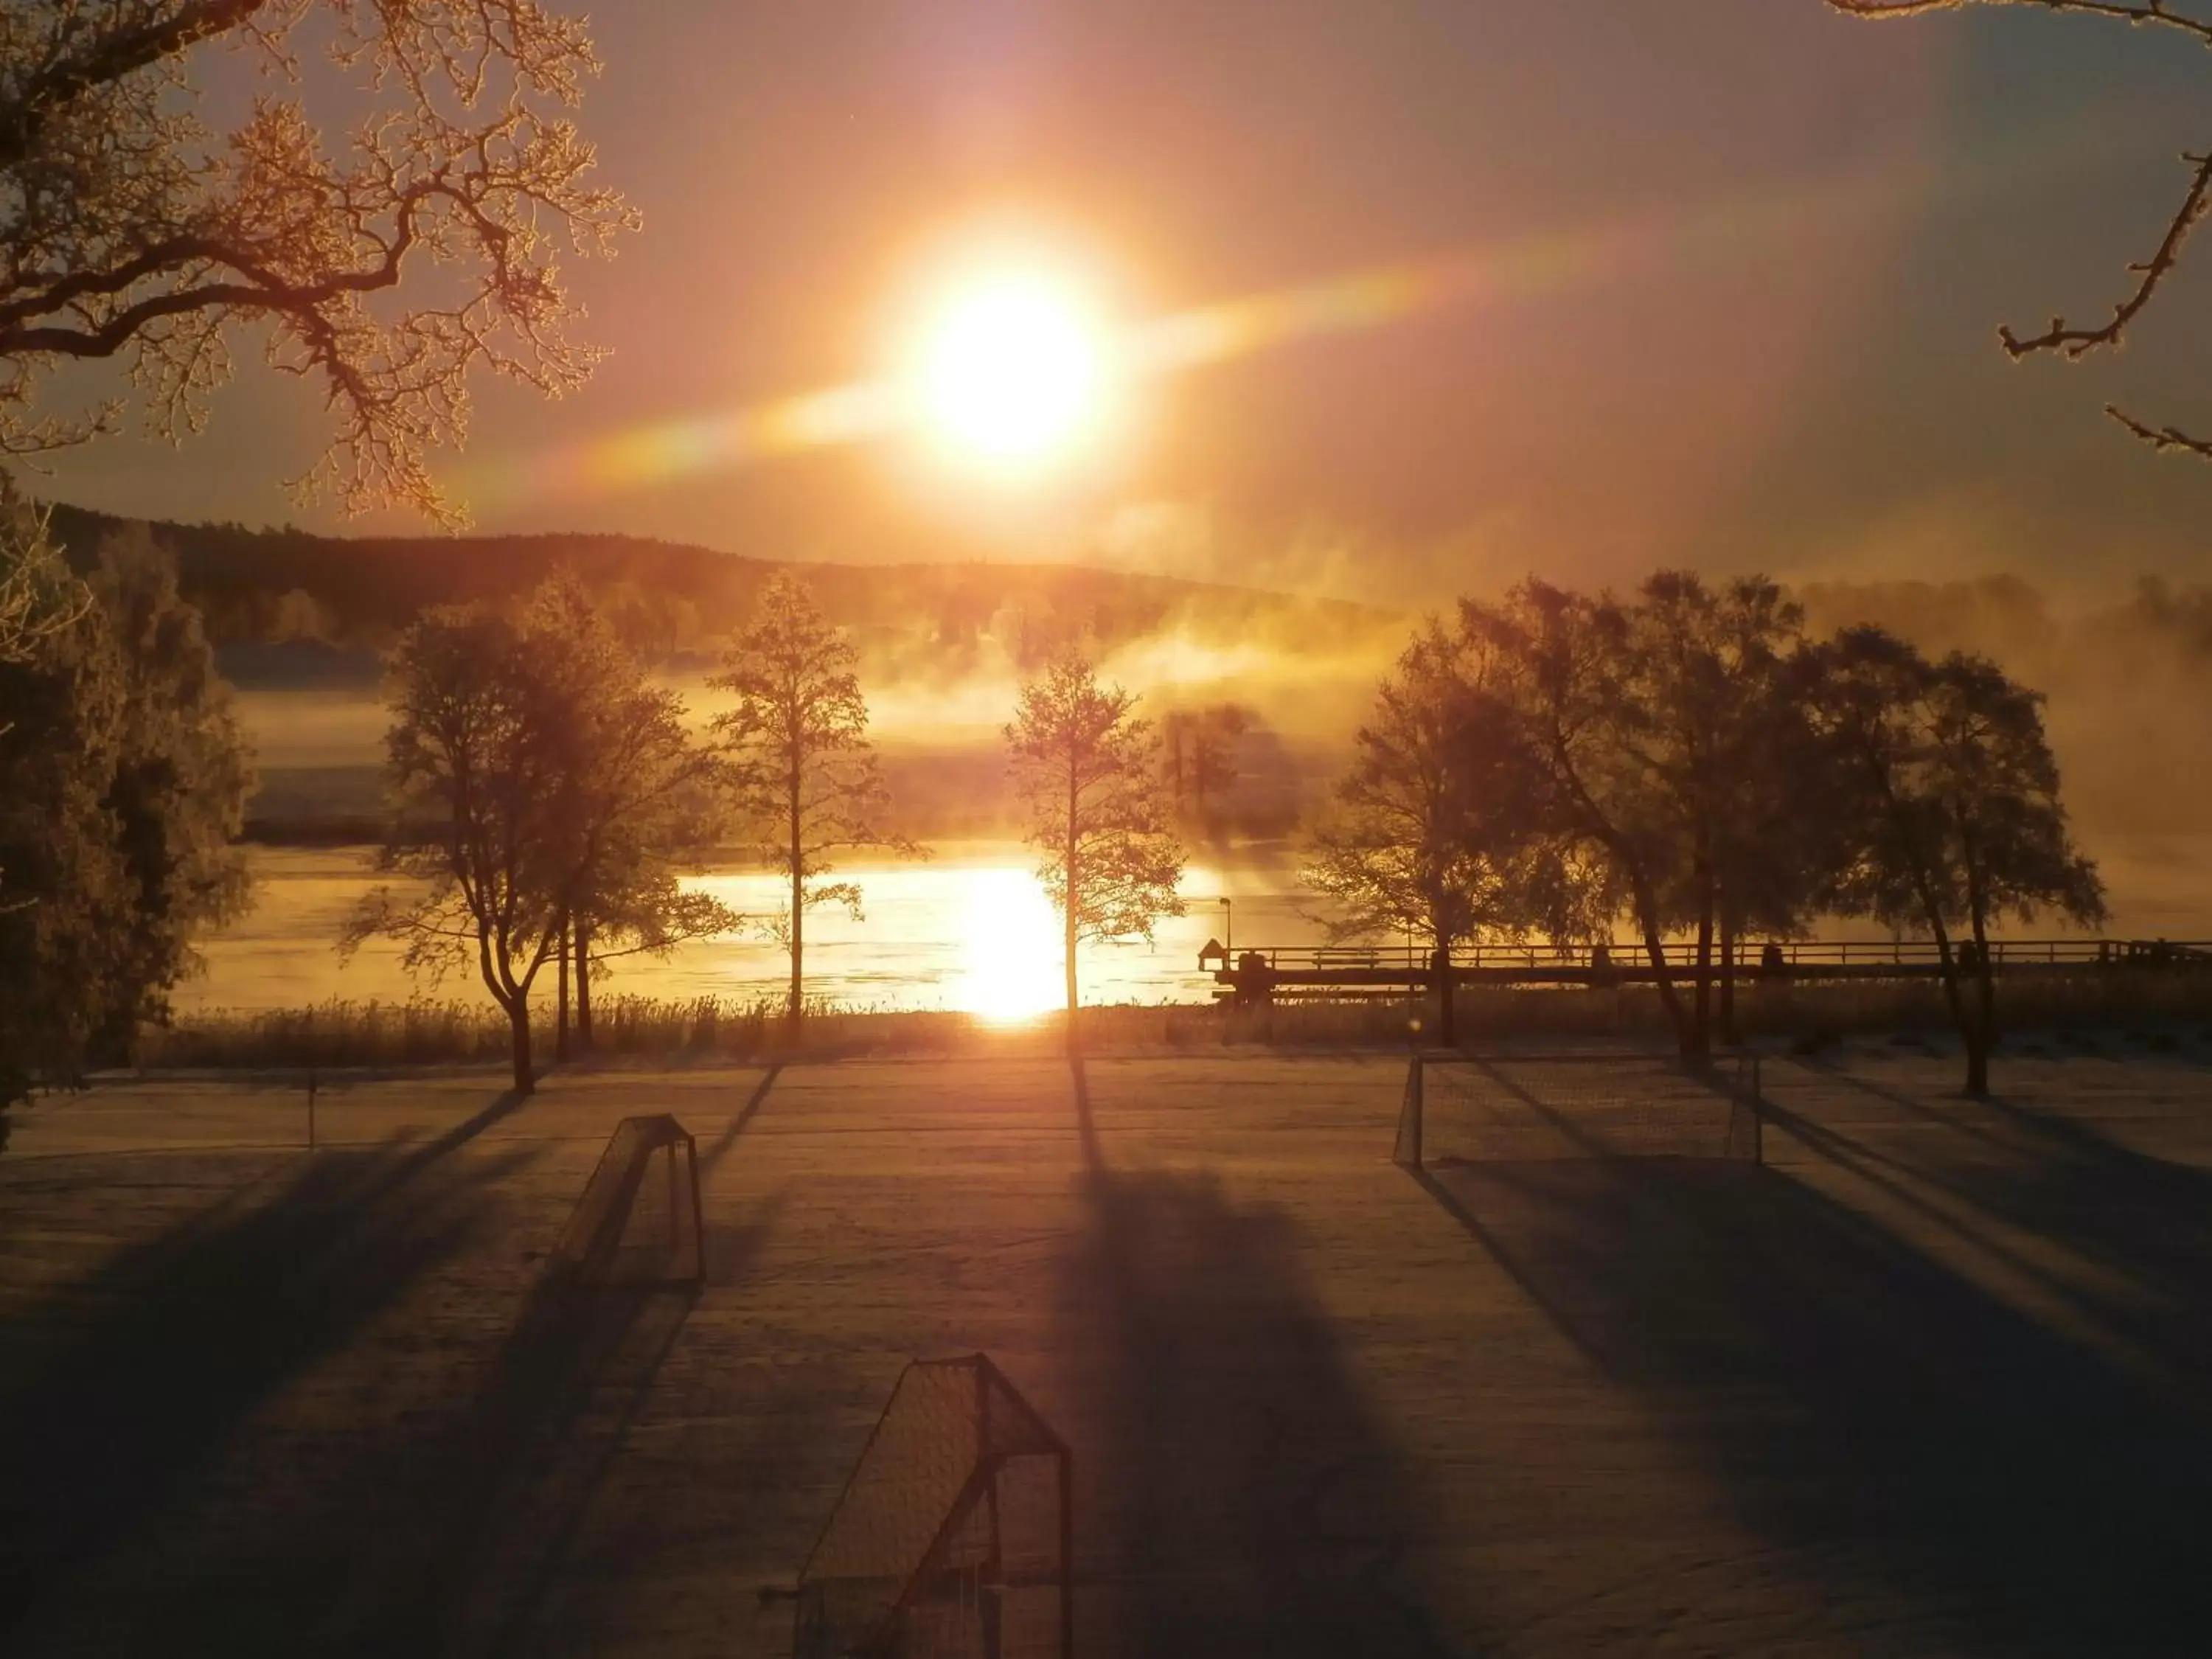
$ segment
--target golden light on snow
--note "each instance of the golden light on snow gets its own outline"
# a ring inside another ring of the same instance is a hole
[[[1061,1007],[1064,1000],[1061,929],[1057,914],[1032,872],[1018,868],[982,868],[968,875],[962,933],[963,971],[953,1003],[994,1024],[1017,1024]]]
[[[1109,391],[1109,333],[1104,320],[1075,281],[1042,264],[1011,264],[969,273],[949,283],[922,323],[910,375],[913,402],[923,428],[944,447],[997,472],[1033,473],[1072,455],[1103,422]]]

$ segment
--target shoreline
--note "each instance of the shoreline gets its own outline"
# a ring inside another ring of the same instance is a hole
[[[757,1064],[868,1057],[1065,1054],[1065,1024],[1060,1010],[1011,1019],[955,1010],[896,1011],[810,1005],[797,1045],[788,1039],[781,999],[610,997],[595,1008],[592,1048],[574,1042],[568,1065]],[[133,1072],[396,1068],[505,1061],[511,1036],[504,1016],[488,1000],[339,1000],[259,1012],[214,1010],[178,1013],[167,1026],[143,1029]],[[1433,1046],[1434,1010],[1420,999],[1299,1001],[1244,1006],[1200,1001],[1099,1004],[1081,1010],[1084,1053],[1094,1055],[1231,1051],[1370,1054]],[[2157,969],[2036,977],[2000,988],[2001,1053],[2097,1053],[2113,1047],[2170,1053],[2212,1045],[2212,973]],[[1808,1054],[1869,1039],[1927,1052],[1956,1039],[1938,987],[1928,981],[1749,986],[1739,990],[1736,1036],[1744,1048]],[[1480,1049],[1558,1042],[1666,1050],[1672,1035],[1655,988],[1626,985],[1605,990],[1465,988],[1455,1000],[1460,1047]],[[556,1062],[555,1016],[548,1006],[533,1010],[533,1048],[549,1068]]]

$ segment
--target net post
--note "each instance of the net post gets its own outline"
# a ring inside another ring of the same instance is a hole
[[[1409,1054],[1407,1076],[1401,1100],[1401,1110],[1394,1161],[1407,1169],[1419,1170],[1424,1165],[1424,1127],[1425,1108],[1424,1067],[1421,1055],[1417,1048]]]
[[[1073,1659],[1075,1639],[1073,1598],[1073,1521],[1072,1451],[1063,1443],[1055,1453],[1059,1478],[1060,1583],[1060,1659]]]
[[[696,1280],[703,1290],[705,1280],[704,1241],[703,1221],[695,1139],[687,1134],[684,1144],[690,1177],[691,1208],[694,1220],[694,1265]]]
[[[1755,1166],[1764,1166],[1763,1138],[1764,1112],[1760,1056],[1755,1054],[1751,1058],[1751,1087],[1752,1142],[1753,1161]]]
[[[992,1375],[988,1357],[979,1352],[972,1358],[978,1462],[986,1480],[981,1498],[988,1517],[985,1558],[976,1576],[976,1610],[986,1659],[1002,1659],[1001,1602],[997,1595],[985,1596],[984,1584],[998,1584],[1003,1571],[1003,1547],[999,1503],[999,1480],[1006,1462],[993,1452],[994,1428],[991,1405]]]

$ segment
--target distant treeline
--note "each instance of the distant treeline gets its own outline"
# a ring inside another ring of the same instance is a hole
[[[560,569],[580,580],[629,647],[651,660],[708,652],[752,613],[763,589],[786,562],[631,536],[576,534],[340,538],[296,529],[160,522],[149,527],[176,557],[180,593],[202,612],[210,637],[221,647],[311,641],[355,651],[382,652],[422,610],[446,603],[513,604]],[[806,563],[804,572],[828,619],[845,630],[876,675],[936,680],[958,678],[977,667],[987,640],[1000,657],[1026,671],[1077,642],[1103,653],[1182,626],[1224,641],[1261,637],[1282,651],[1341,651],[1348,635],[1400,624],[1397,613],[1338,601],[1074,566],[961,562],[878,566]],[[56,503],[51,532],[73,562],[88,568],[105,538],[136,522]]]

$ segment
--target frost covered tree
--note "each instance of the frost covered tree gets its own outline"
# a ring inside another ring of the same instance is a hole
[[[856,920],[861,915],[862,890],[854,882],[828,880],[836,853],[874,848],[912,854],[916,849],[887,826],[889,796],[866,732],[868,715],[851,643],[826,620],[808,586],[788,572],[781,572],[764,588],[749,624],[732,642],[710,686],[735,700],[714,722],[735,769],[738,819],[756,850],[787,884],[787,897],[773,931],[788,955],[787,1021],[795,1038],[804,1018],[805,921],[811,908],[842,906]]]
[[[713,896],[685,887],[681,878],[702,871],[718,827],[727,769],[710,748],[687,739],[684,705],[676,693],[652,686],[635,655],[621,640],[604,605],[573,572],[561,569],[534,590],[518,617],[521,646],[530,657],[533,693],[561,779],[557,832],[566,842],[562,940],[556,947],[556,1058],[567,1059],[572,982],[577,1040],[586,1051],[594,1043],[591,989],[599,969],[611,960],[638,954],[665,955],[684,942],[733,931],[741,919]]]
[[[1102,686],[1090,661],[1070,650],[1052,659],[1038,677],[1020,687],[1015,718],[1004,728],[1016,781],[1029,816],[1030,840],[1040,853],[1038,875],[1062,921],[1068,1047],[1079,1048],[1077,1018],[1080,1003],[1077,953],[1082,942],[1152,937],[1158,919],[1183,911],[1176,890],[1184,864],[1184,851],[1167,826],[1167,806],[1151,726],[1133,714],[1137,698],[1118,686]]]
[[[561,254],[602,254],[635,217],[614,192],[588,182],[594,153],[568,117],[597,66],[584,23],[528,0],[11,0],[0,9],[0,455],[32,453],[116,430],[133,398],[158,434],[196,430],[240,342],[252,341],[274,368],[317,382],[334,426],[331,447],[296,486],[332,490],[349,509],[397,500],[445,519],[456,516],[427,467],[430,453],[465,435],[471,372],[480,368],[556,396],[580,384],[598,355],[570,333],[578,309],[562,285]],[[40,386],[64,365],[118,362],[132,392],[58,414],[38,407]],[[234,123],[212,120],[207,85],[244,73],[260,90]]]
[[[144,531],[110,539],[82,585],[58,570],[33,520],[18,513],[9,531],[15,569],[38,568],[33,586],[44,594],[0,664],[0,1096],[18,1096],[32,1080],[68,1084],[88,1066],[127,1059],[139,1025],[167,1018],[169,990],[195,963],[195,936],[242,910],[248,894],[243,862],[233,845],[252,783],[250,760],[198,612],[178,595],[173,563]]]
[[[403,880],[366,895],[344,929],[348,949],[377,935],[400,940],[408,969],[436,975],[464,963],[472,966],[509,1021],[514,1089],[526,1094],[536,1084],[531,1002],[539,973],[557,963],[577,918],[621,915],[626,925],[662,942],[734,927],[738,918],[677,883],[668,838],[687,818],[675,805],[709,774],[710,760],[690,740],[678,698],[652,687],[618,650],[592,651],[557,578],[516,617],[481,607],[446,607],[425,613],[401,636],[388,661],[387,790],[393,813],[380,867]],[[653,920],[613,909],[618,894],[629,906],[652,903]]]

